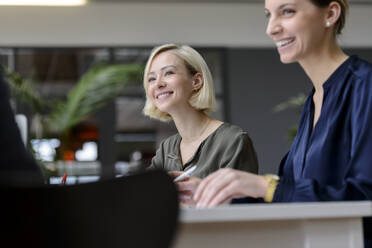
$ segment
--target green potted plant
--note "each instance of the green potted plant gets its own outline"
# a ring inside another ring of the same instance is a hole
[[[66,99],[45,100],[35,89],[34,83],[30,80],[24,79],[17,73],[4,68],[5,76],[9,85],[12,97],[28,105],[41,122],[40,125],[43,128],[39,132],[38,136],[44,137],[48,134],[52,134],[60,140],[62,149],[67,146],[69,130],[90,116],[113,99],[122,94],[128,84],[141,81],[143,69],[143,65],[135,64],[127,64],[105,65],[101,64],[91,68],[81,77],[73,88],[68,93]]]

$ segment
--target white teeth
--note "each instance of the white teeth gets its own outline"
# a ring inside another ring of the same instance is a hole
[[[287,40],[276,42],[276,46],[279,47],[285,46],[286,45],[294,41],[294,39],[290,39],[288,40]]]
[[[171,94],[169,93],[171,92],[163,92],[165,93],[161,93],[161,94],[157,96],[157,99],[160,99],[165,97]]]

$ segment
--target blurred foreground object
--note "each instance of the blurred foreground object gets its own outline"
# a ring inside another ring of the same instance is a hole
[[[59,185],[27,188],[23,187],[0,187],[0,193],[5,204],[1,205],[1,218],[3,222],[3,229],[0,233],[0,241],[3,247],[62,247],[76,248],[87,247],[96,248],[131,247],[162,248],[170,247],[177,228],[178,210],[178,200],[176,188],[171,179],[165,172],[158,171],[91,183],[69,186]]]
[[[30,153],[26,149],[22,140],[20,132],[16,123],[15,118],[10,106],[8,90],[3,80],[1,68],[0,69],[0,129],[0,185],[26,185],[43,184],[43,178],[40,170]]]

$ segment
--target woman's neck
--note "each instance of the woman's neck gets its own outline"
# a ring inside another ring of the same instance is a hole
[[[210,124],[215,121],[215,120],[205,114],[201,111],[195,109],[191,107],[188,111],[177,111],[177,113],[171,115],[177,129],[179,133],[182,138],[183,142],[191,142],[195,140],[204,136],[208,132]]]
[[[313,55],[307,57],[299,62],[302,67],[311,80],[314,86],[316,92],[321,92],[323,89],[323,85],[326,81],[348,57],[341,49],[338,45],[336,41],[335,41],[330,44],[322,49],[320,49],[312,54]]]

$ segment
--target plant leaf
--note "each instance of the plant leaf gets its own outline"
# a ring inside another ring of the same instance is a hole
[[[37,91],[34,84],[31,80],[23,79],[18,73],[10,71],[5,67],[3,67],[4,75],[7,83],[9,87],[10,91],[12,97],[27,105],[31,107],[32,111],[37,113],[41,113],[50,105],[48,101],[44,100]]]
[[[77,84],[68,94],[66,102],[59,103],[50,115],[47,125],[48,130],[60,134],[65,133],[68,129],[77,124],[90,115],[105,105],[109,100],[113,99],[122,94],[126,85],[131,82],[136,82],[140,81],[144,66],[137,64],[120,65],[97,66],[92,68],[79,80]]]
[[[283,111],[290,108],[302,108],[306,100],[306,98],[305,94],[301,93],[296,96],[292,97],[291,97],[285,101],[279,104],[274,107],[274,112],[278,112]]]

